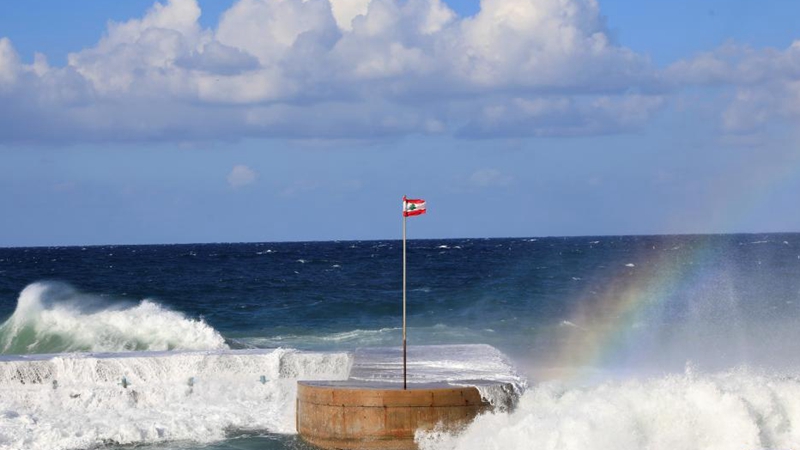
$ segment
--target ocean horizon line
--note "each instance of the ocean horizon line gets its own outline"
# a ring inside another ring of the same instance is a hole
[[[648,237],[684,237],[770,235],[793,235],[800,234],[800,231],[739,231],[735,232],[690,232],[668,233],[641,233],[619,234],[575,234],[553,235],[500,236],[468,236],[408,238],[408,241],[432,241],[487,240],[534,239],[544,239],[609,238]],[[74,248],[123,247],[181,246],[218,245],[282,244],[369,242],[381,242],[402,241],[402,237],[395,238],[341,239],[280,240],[268,241],[226,241],[184,242],[121,243],[75,244],[7,245],[0,245],[0,249]]]

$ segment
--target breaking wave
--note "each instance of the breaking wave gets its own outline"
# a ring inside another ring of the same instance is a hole
[[[399,348],[381,348],[347,352],[306,352],[290,349],[267,349],[107,353],[103,354],[9,355],[0,357],[0,449],[41,450],[95,448],[99,445],[136,445],[175,441],[213,442],[245,433],[295,434],[296,388],[297,380],[357,380],[401,383]],[[411,347],[410,383],[448,380],[452,385],[476,385],[483,397],[502,410],[512,409],[524,385],[500,352],[489,346],[448,346]],[[479,382],[475,378],[507,382],[505,392]]]
[[[224,337],[203,321],[191,319],[150,300],[143,300],[138,303],[115,302],[96,296],[81,293],[65,284],[49,282],[37,282],[27,286],[20,294],[15,311],[0,327],[0,354],[23,354],[76,352],[80,351],[97,352],[185,350],[203,350],[227,348]]]
[[[774,449],[796,448],[800,439],[800,377],[762,374],[745,369],[731,371],[702,375],[687,374],[667,376],[640,381],[628,380],[587,387],[569,387],[551,382],[540,384],[523,394],[514,412],[506,414],[487,414],[479,417],[461,433],[456,435],[439,432],[418,433],[417,437],[421,450],[466,450],[519,449],[524,448],[562,450],[667,450],[682,449],[705,450]]]
[[[282,349],[269,350],[231,350],[192,352],[134,352],[100,355],[83,354],[7,356],[0,358],[0,449],[40,450],[94,448],[100,445],[142,444],[173,441],[214,442],[233,434],[252,430],[276,433],[294,433],[296,386],[298,379],[347,379],[353,357],[345,353],[308,353]]]
[[[26,287],[20,294],[14,312],[0,327],[0,379],[0,449],[78,449],[109,445],[137,445],[173,441],[214,442],[239,433],[295,433],[295,401],[297,380],[358,380],[368,382],[401,383],[401,356],[397,347],[359,348],[353,353],[337,351],[306,352],[287,348],[230,350],[224,337],[209,325],[147,299],[136,303],[115,301],[80,292],[65,284],[39,281]],[[483,397],[503,411],[512,410],[527,384],[503,353],[488,345],[440,345],[409,348],[409,383],[444,381],[459,385],[476,385]],[[387,344],[400,330],[387,328],[379,330],[357,330],[312,338],[312,346],[327,343]],[[454,332],[462,340],[463,330],[432,326],[431,333]],[[287,344],[296,339],[278,339],[257,344]],[[296,338],[297,344],[308,343],[309,336]],[[502,386],[478,380],[501,381]]]

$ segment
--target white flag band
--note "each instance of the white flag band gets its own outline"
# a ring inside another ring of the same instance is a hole
[[[406,217],[420,215],[426,213],[426,202],[421,199],[409,199],[405,197],[403,199],[403,216]]]

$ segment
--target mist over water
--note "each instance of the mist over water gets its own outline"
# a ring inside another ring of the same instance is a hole
[[[409,341],[421,376],[466,377],[478,369],[483,376],[516,379],[525,391],[514,411],[483,416],[460,435],[422,434],[419,439],[425,449],[691,449],[794,448],[800,444],[800,309],[800,234],[768,235],[613,237],[411,241],[409,248]],[[122,443],[161,442],[167,448],[303,447],[292,437],[291,410],[276,406],[293,395],[290,388],[279,388],[269,395],[255,384],[241,390],[222,388],[270,371],[280,374],[281,358],[268,349],[314,354],[305,368],[285,376],[287,387],[302,376],[374,377],[386,374],[369,367],[389,367],[400,342],[400,251],[399,242],[352,242],[13,249],[0,249],[0,350],[8,355],[73,352],[166,351],[164,355],[91,363],[84,368],[69,356],[44,357],[31,379],[50,380],[68,373],[95,374],[78,382],[85,409],[76,409],[66,389],[60,401],[35,382],[21,391],[13,370],[0,389],[15,394],[0,401],[0,448],[38,448],[19,441],[26,420],[50,424],[66,410],[79,417],[102,417],[103,404],[134,428],[119,438],[87,434],[77,422],[63,425],[73,433],[89,437],[69,448],[86,448],[101,439]],[[223,421],[206,420],[207,431],[192,433],[193,421],[162,424],[159,414],[176,414],[160,400],[170,399],[193,418],[203,413],[202,403],[184,403],[187,378],[200,377],[205,356],[190,356],[192,351],[255,352],[241,357],[249,363],[216,365],[200,398],[220,404]],[[116,402],[121,391],[118,376],[154,373],[144,384],[171,386],[143,394],[149,400]],[[252,427],[245,427],[251,396],[270,401],[258,407],[272,410]],[[36,404],[56,404],[49,413],[29,409]],[[106,387],[88,387],[101,378]],[[324,360],[339,354],[343,360]]]

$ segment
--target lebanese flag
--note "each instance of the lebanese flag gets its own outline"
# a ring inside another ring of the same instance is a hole
[[[426,213],[426,202],[421,199],[407,199],[404,195],[403,200],[403,216],[405,217],[421,215]]]

